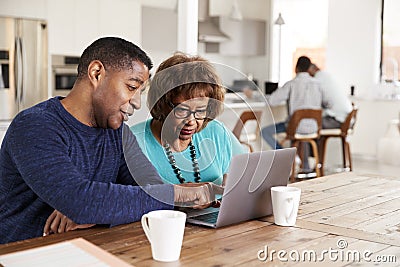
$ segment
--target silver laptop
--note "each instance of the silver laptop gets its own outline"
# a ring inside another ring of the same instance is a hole
[[[295,158],[296,148],[287,148],[283,149],[257,152],[243,154],[233,157],[228,174],[220,208],[209,208],[201,210],[191,210],[187,212],[187,222],[193,224],[201,225],[216,228],[257,218],[272,214],[272,208],[270,188],[273,186],[286,186],[289,178],[294,158]]]

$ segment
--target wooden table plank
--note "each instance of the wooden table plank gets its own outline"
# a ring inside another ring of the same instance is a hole
[[[392,240],[400,239],[400,234],[398,222],[400,221],[398,203],[400,203],[400,181],[391,177],[361,176],[354,174],[348,176],[341,174],[334,177],[327,177],[322,190],[314,191],[310,191],[310,187],[305,188],[301,198],[301,205],[298,218],[305,221],[306,225],[312,222],[327,226],[325,225],[340,227],[348,230],[353,229],[378,234],[391,236],[386,238]],[[356,235],[366,237],[368,234],[363,235],[359,233]],[[298,187],[305,187],[300,182]],[[335,182],[329,182],[334,178]],[[348,181],[352,181],[352,183],[345,183]],[[344,188],[340,187],[344,184]]]
[[[400,249],[397,247],[390,246],[392,247],[390,247],[382,250],[372,255],[371,258],[375,264],[375,266],[379,265],[384,266],[400,266]]]
[[[317,211],[321,211],[324,209],[334,208],[353,201],[361,200],[372,195],[374,198],[386,193],[389,191],[394,191],[396,187],[393,187],[393,182],[385,179],[379,179],[371,181],[366,180],[351,184],[346,185],[344,188],[338,187],[325,189],[315,194],[309,195],[307,189],[302,188],[301,207],[299,211],[300,216],[308,215],[310,216]],[[400,182],[397,183],[400,187]]]
[[[325,223],[336,218],[344,217],[349,214],[360,211],[367,212],[369,208],[373,209],[377,206],[382,208],[381,213],[383,212],[384,207],[386,211],[384,214],[392,212],[396,210],[397,208],[393,206],[389,208],[393,202],[400,203],[400,190],[384,190],[381,192],[376,192],[375,190],[371,190],[370,195],[366,197],[361,197],[356,194],[352,197],[347,199],[344,203],[337,201],[336,205],[333,203],[327,207],[322,208],[318,211],[306,214],[305,215],[302,207],[302,214],[299,215],[300,218],[309,220],[322,222]],[[360,217],[354,224],[363,222],[363,218]],[[326,201],[325,203],[321,203],[321,205],[328,203]]]
[[[363,230],[347,228],[343,227],[313,222],[297,218],[295,227],[299,227],[297,228],[319,231],[330,234],[339,235],[356,238],[360,240],[364,240],[378,243],[391,245],[400,247],[400,239],[395,236],[391,235],[371,232],[363,231]],[[261,220],[273,223],[274,220],[273,216],[268,216],[260,219]]]
[[[181,256],[179,263],[181,264],[187,262],[196,262],[200,260],[203,262],[205,257],[209,257],[215,251],[221,250],[218,246],[221,242],[226,245],[225,240],[233,239],[234,240],[238,238],[237,235],[253,235],[254,231],[258,231],[265,228],[270,225],[259,221],[251,221],[242,224],[229,226],[219,229],[209,229],[196,226],[191,226],[189,227],[206,229],[207,230],[195,233],[185,232]],[[136,250],[137,254],[142,255],[150,255],[150,257],[139,257],[129,262],[137,266],[148,266],[152,261],[150,251],[150,243],[147,242],[144,246]],[[208,244],[204,246],[198,246],[199,243]],[[224,253],[225,249],[224,247],[220,253]],[[239,232],[238,229],[242,229]]]
[[[355,263],[359,266],[364,266],[367,264],[365,254],[370,255],[369,252],[373,253],[378,253],[384,249],[391,247],[383,244],[377,244],[372,242],[356,240],[357,239],[340,236],[329,236],[316,240],[320,242],[298,248],[301,251],[311,251],[316,253],[317,257],[315,262],[310,262],[309,258],[306,260],[296,262],[295,267],[306,267],[313,263],[320,266],[347,266]],[[338,246],[338,241],[347,244],[347,247]],[[322,252],[323,250],[331,251],[332,255],[328,253],[324,254]]]
[[[379,216],[379,218],[372,218],[368,221],[361,223],[357,225],[357,228],[365,231],[377,233],[389,235],[396,235],[400,240],[400,209],[399,209],[392,212]]]
[[[196,255],[192,253],[190,257],[183,256],[181,260],[182,264],[199,261],[206,266],[210,266],[214,265],[221,266],[226,266],[256,264],[263,263],[257,259],[257,255],[258,251],[263,250],[266,245],[279,249],[298,245],[304,242],[310,241],[317,237],[325,235],[326,234],[301,229],[297,229],[290,227],[268,226],[268,228],[262,228],[233,237],[217,240],[208,248],[205,247],[197,248]],[[280,238],[282,235],[286,236],[284,240]]]

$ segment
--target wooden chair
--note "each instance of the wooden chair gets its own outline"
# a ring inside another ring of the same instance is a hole
[[[312,149],[315,159],[316,164],[315,168],[316,176],[319,177],[321,176],[319,160],[319,155],[317,141],[320,136],[320,131],[322,127],[322,109],[301,109],[294,112],[290,118],[287,127],[286,131],[286,135],[283,141],[289,140],[291,142],[291,146],[297,148],[297,154],[301,155],[300,151],[303,151],[300,145],[305,142],[311,144]],[[302,119],[312,119],[316,121],[317,125],[317,130],[315,133],[307,134],[298,134],[297,129]],[[290,178],[291,182],[295,182],[295,169],[296,163],[294,160],[291,176]]]
[[[347,116],[344,122],[342,123],[340,128],[334,129],[322,129],[320,132],[320,142],[321,166],[322,174],[324,165],[326,149],[327,140],[332,137],[341,138],[342,147],[343,169],[349,168],[350,172],[352,169],[352,162],[350,150],[350,145],[348,141],[348,135],[352,134],[357,115],[358,109],[357,107],[353,105],[353,109]]]
[[[233,133],[240,142],[241,143],[249,148],[249,151],[252,152],[254,151],[252,145],[248,143],[250,142],[248,141],[255,141],[257,138],[260,132],[260,126],[259,122],[262,114],[262,111],[258,111],[248,110],[249,111],[245,111],[241,114],[239,119],[234,127],[232,131]],[[246,122],[251,121],[251,120],[255,120],[256,124],[256,128],[254,133],[248,134],[250,133],[242,133]]]

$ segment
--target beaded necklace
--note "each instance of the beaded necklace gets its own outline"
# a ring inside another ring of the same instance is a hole
[[[170,146],[166,141],[163,145],[170,164],[177,178],[181,184],[185,182],[185,180],[182,176],[182,174],[180,168],[176,165],[176,161],[174,156],[170,148]],[[189,145],[190,153],[190,157],[191,157],[194,175],[194,181],[197,183],[201,181],[200,173],[199,169],[200,170],[196,156],[196,152],[195,147],[190,141]]]

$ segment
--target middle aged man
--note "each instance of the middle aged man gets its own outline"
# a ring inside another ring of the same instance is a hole
[[[272,106],[280,105],[282,102],[286,102],[288,106],[288,117],[286,121],[267,126],[262,129],[262,135],[263,137],[272,149],[282,149],[281,145],[276,140],[273,136],[277,133],[286,132],[286,125],[291,115],[298,109],[323,109],[331,106],[332,100],[325,95],[321,86],[316,80],[312,78],[308,72],[308,70],[311,64],[311,60],[305,56],[300,56],[297,62],[295,69],[296,74],[295,78],[285,83],[284,85],[273,92],[267,102]],[[298,133],[307,134],[315,132],[317,128],[315,121],[304,120],[300,124],[297,130]],[[303,168],[309,171],[308,157],[309,153],[308,148],[305,146],[304,153],[304,157]]]
[[[51,230],[59,232],[67,230],[66,220],[62,220],[63,216],[84,227],[94,224],[118,225],[139,220],[144,213],[158,209],[172,209],[174,204],[188,202],[200,207],[206,206],[214,200],[213,186],[206,183],[191,187],[163,184],[154,168],[141,151],[134,137],[124,123],[133,112],[140,107],[140,95],[149,77],[149,70],[152,66],[151,60],[139,47],[123,39],[111,37],[105,37],[97,40],[84,50],[79,63],[77,80],[70,94],[66,98],[56,97],[43,102],[18,114],[11,124],[4,138],[0,153],[0,243],[4,243],[42,236],[46,221],[57,228]],[[129,148],[129,155],[124,155],[124,145]]]

